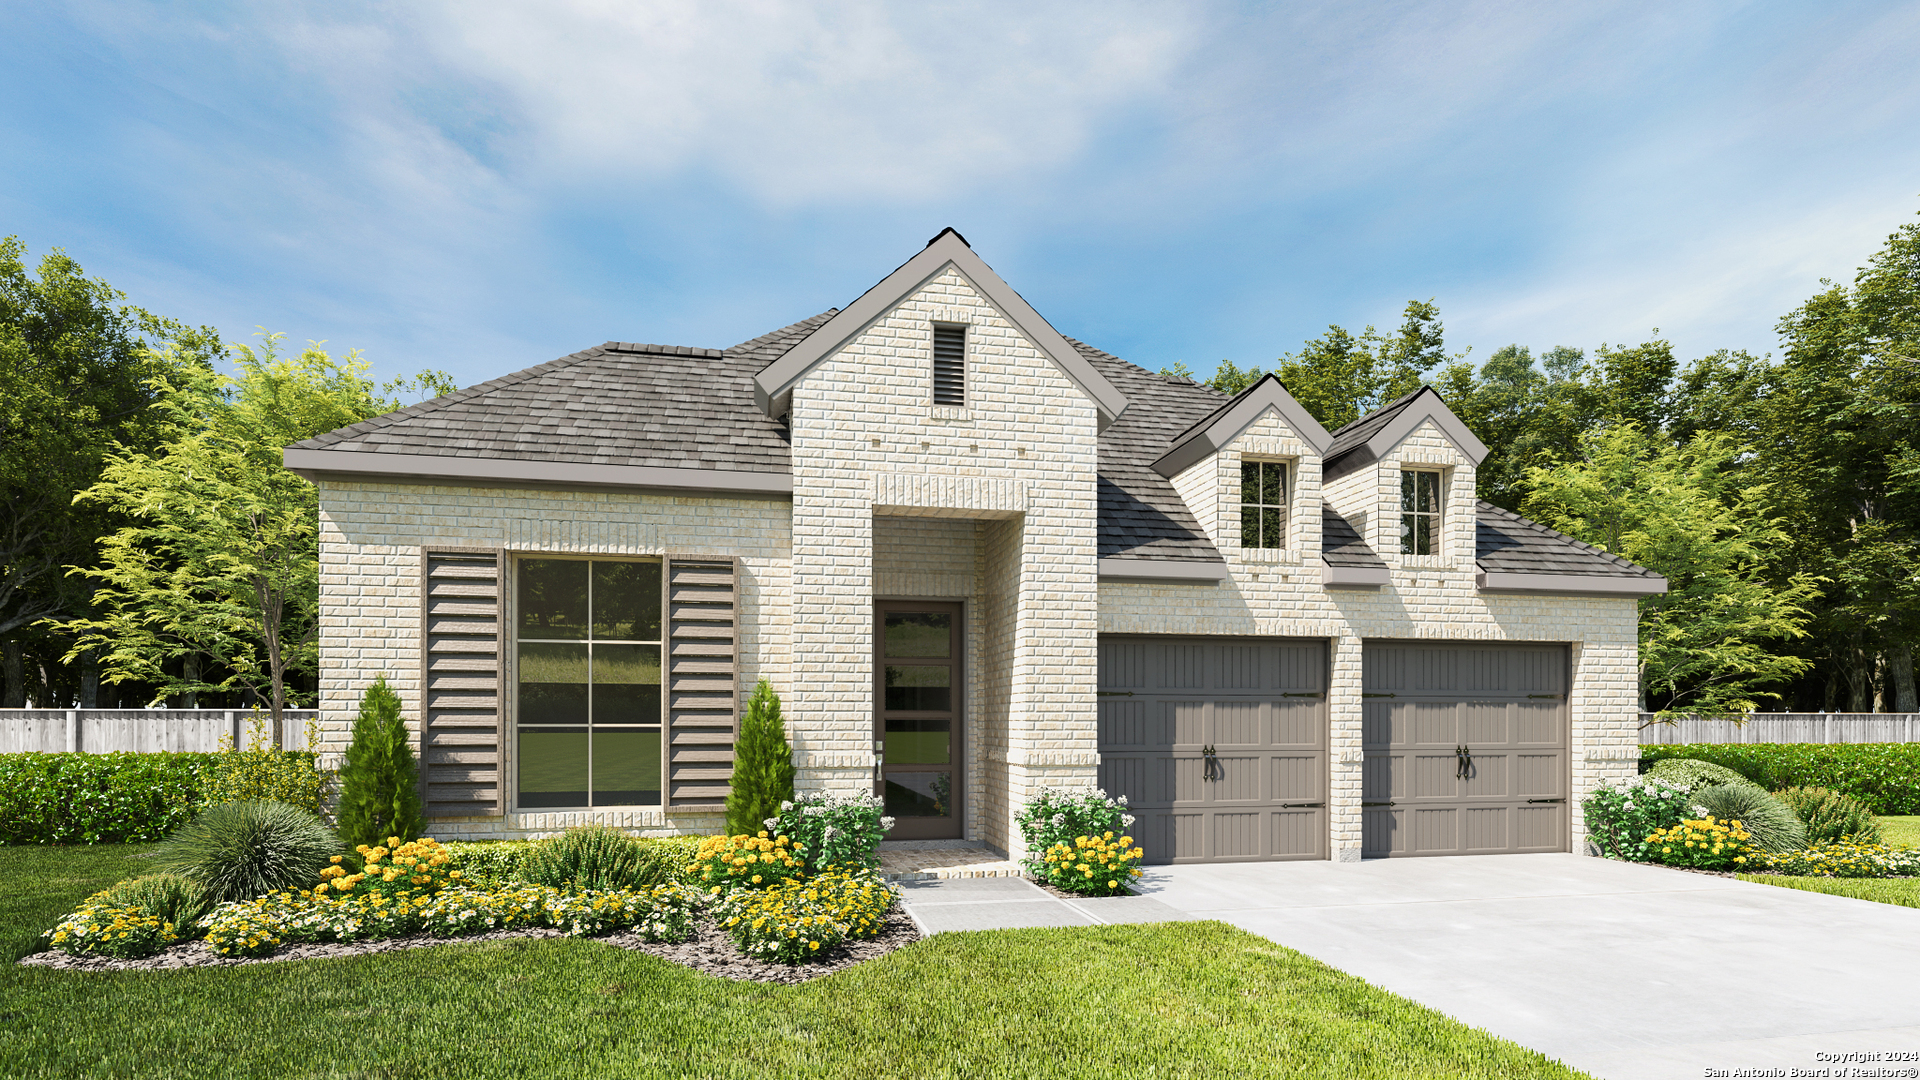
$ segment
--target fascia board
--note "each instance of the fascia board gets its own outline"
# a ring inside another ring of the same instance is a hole
[[[1164,477],[1171,478],[1229,444],[1270,409],[1274,410],[1299,438],[1313,449],[1316,456],[1324,454],[1331,443],[1331,435],[1288,393],[1280,382],[1269,373],[1218,413],[1214,420],[1195,425],[1177,441],[1173,448],[1153,463],[1153,468]]]
[[[1118,418],[1128,405],[1127,399],[959,237],[949,230],[754,377],[756,405],[776,419],[790,408],[792,389],[813,366],[843,346],[951,264],[1008,320],[1042,351],[1096,404],[1102,430]]]
[[[1338,566],[1323,564],[1322,583],[1326,587],[1378,588],[1390,584],[1390,569],[1386,567],[1362,567]]]
[[[1665,594],[1668,590],[1668,581],[1662,577],[1505,573],[1480,571],[1476,577],[1478,591],[1493,593],[1635,597]]]
[[[706,491],[771,496],[792,496],[792,474],[490,458],[400,454],[353,451],[285,449],[283,455],[284,467],[308,479],[375,480],[537,485],[549,487],[644,488]]]
[[[1229,573],[1225,562],[1204,562],[1185,560],[1158,560],[1121,556],[1109,556],[1098,559],[1098,578],[1102,581],[1172,584],[1216,585],[1228,579]]]
[[[1423,394],[1404,408],[1365,444],[1376,460],[1383,457],[1428,419],[1433,419],[1444,435],[1477,467],[1490,451],[1445,404],[1438,394],[1427,388]]]

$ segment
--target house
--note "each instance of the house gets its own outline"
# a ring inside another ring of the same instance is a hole
[[[294,445],[284,461],[319,486],[321,506],[321,681],[326,741],[343,744],[362,688],[384,673],[418,721],[427,805],[439,837],[515,837],[596,821],[657,834],[719,829],[738,708],[763,676],[781,692],[802,791],[883,792],[899,839],[967,839],[1017,851],[1016,810],[1040,786],[1098,784],[1130,798],[1150,860],[1248,860],[1568,850],[1582,838],[1574,801],[1597,783],[1636,771],[1636,597],[1665,590],[1658,575],[1475,499],[1474,470],[1487,448],[1426,388],[1329,434],[1270,376],[1235,397],[1156,375],[1058,333],[950,229],[852,303],[724,350],[611,342]]]

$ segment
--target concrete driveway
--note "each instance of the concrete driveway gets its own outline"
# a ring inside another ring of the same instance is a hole
[[[1329,965],[1601,1077],[1629,1080],[1741,1075],[1739,1069],[1819,1069],[1834,1065],[1832,1075],[1914,1076],[1920,1056],[1854,1059],[1889,1072],[1854,1072],[1825,1054],[1920,1055],[1920,910],[1573,855],[1549,854],[1364,861],[1177,866],[1150,869],[1136,890],[1197,917],[1219,919],[1315,957]]]

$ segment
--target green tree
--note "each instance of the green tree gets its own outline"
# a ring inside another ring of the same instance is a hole
[[[153,378],[178,376],[176,364],[207,371],[207,356],[217,341],[210,331],[191,331],[120,302],[126,298],[57,248],[40,260],[37,276],[27,269],[24,245],[12,237],[0,242],[0,675],[5,676],[0,707],[23,706],[26,683],[22,654],[63,633],[66,620],[88,614],[88,589],[62,572],[64,566],[94,563],[97,538],[121,522],[105,508],[73,504],[73,494],[94,484],[115,444],[150,449],[160,433],[148,408],[154,400]],[[95,669],[91,655],[82,653],[78,694],[84,706],[94,705]],[[176,349],[158,353],[149,346],[164,339],[176,342]]]
[[[1383,335],[1370,325],[1357,336],[1335,324],[1321,337],[1305,342],[1299,352],[1280,357],[1275,372],[1294,398],[1324,426],[1333,431],[1404,395],[1419,389],[1427,373],[1445,360],[1443,328],[1434,302],[1409,301],[1398,334]]]
[[[1737,464],[1746,450],[1725,436],[1704,432],[1679,445],[1626,419],[1582,434],[1578,459],[1528,469],[1525,511],[1543,523],[1667,576],[1669,592],[1640,600],[1639,628],[1641,708],[1658,700],[1663,719],[1685,714],[1742,715],[1756,710],[1759,700],[1778,696],[1771,688],[1804,672],[1810,665],[1804,658],[1772,652],[1773,643],[1804,636],[1819,583],[1809,575],[1798,574],[1781,583],[1767,579],[1771,563],[1789,537],[1766,503],[1767,488],[1745,477]]]
[[[383,674],[365,691],[340,774],[340,797],[336,814],[337,832],[348,847],[383,845],[395,835],[403,842],[419,838],[423,825],[417,766],[398,695],[388,686]]]
[[[281,466],[282,449],[296,442],[397,408],[368,378],[356,352],[337,362],[316,345],[291,360],[277,354],[278,335],[269,335],[260,350],[240,345],[230,353],[238,374],[225,377],[171,356],[159,365],[167,373],[153,377],[161,447],[151,452],[122,446],[111,455],[99,481],[75,499],[119,513],[131,522],[103,539],[99,566],[70,568],[97,585],[93,600],[101,614],[72,624],[82,634],[74,651],[98,649],[109,681],[140,680],[185,693],[249,689],[270,703],[277,741],[288,699],[309,697],[289,686],[289,675],[314,671],[318,597],[318,502],[314,486]],[[219,673],[185,664],[177,675],[167,664],[172,659],[212,658]],[[445,385],[445,376],[430,372],[420,380],[433,389]]]
[[[765,828],[764,820],[777,816],[782,803],[793,798],[795,769],[782,718],[780,701],[768,681],[760,679],[741,723],[726,809],[728,834],[754,834]]]

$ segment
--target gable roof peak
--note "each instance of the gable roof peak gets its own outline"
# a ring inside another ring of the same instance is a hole
[[[962,235],[950,227],[937,234],[926,247],[753,376],[755,404],[770,417],[778,419],[790,410],[793,388],[815,366],[827,358],[951,266],[1094,403],[1103,430],[1129,406],[1125,396],[973,251]]]
[[[1152,464],[1155,471],[1166,477],[1174,476],[1224,447],[1269,411],[1274,411],[1302,442],[1307,444],[1315,455],[1325,455],[1334,439],[1324,428],[1288,391],[1274,373],[1267,373],[1213,412],[1171,440],[1170,449]]]
[[[1331,480],[1377,460],[1389,452],[1424,422],[1431,420],[1447,439],[1476,466],[1488,455],[1488,449],[1470,429],[1451,410],[1437,391],[1424,383],[1420,388],[1390,402],[1334,432],[1323,462],[1323,480]]]

